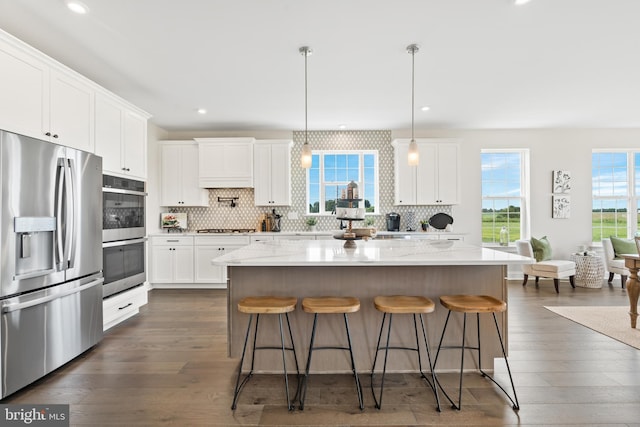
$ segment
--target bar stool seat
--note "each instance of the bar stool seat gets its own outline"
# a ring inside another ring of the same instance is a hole
[[[463,379],[464,358],[465,350],[478,350],[478,365],[481,375],[495,383],[509,399],[514,410],[519,410],[519,405],[511,372],[508,362],[504,345],[495,313],[501,313],[506,311],[507,307],[506,302],[494,297],[486,295],[445,295],[440,297],[440,301],[441,305],[449,310],[442,333],[434,363],[434,370],[436,365],[439,355],[441,349],[461,349],[461,357],[458,404],[456,405],[443,388],[442,390],[454,409],[460,410]],[[480,313],[491,313],[493,317],[494,322],[500,343],[502,352],[506,365],[513,392],[513,399],[509,394],[501,385],[496,382],[494,378],[482,370],[481,356],[480,325],[479,317]],[[458,312],[464,315],[463,321],[462,346],[442,346],[449,319],[452,312]],[[476,314],[477,328],[477,347],[473,347],[465,345],[467,313]]]
[[[314,318],[305,373],[302,382],[300,397],[300,409],[304,410],[304,405],[312,356],[314,350],[344,350],[349,351],[351,362],[352,371],[354,376],[360,409],[364,409],[362,394],[362,390],[355,365],[347,314],[359,311],[360,307],[360,302],[358,298],[352,297],[342,297],[329,296],[325,297],[307,297],[302,300],[302,307],[305,312],[314,314]],[[340,346],[314,346],[314,343],[318,320],[318,314],[343,314],[346,334],[348,343],[348,347]]]
[[[374,299],[374,305],[377,310],[383,313],[383,315],[371,373],[371,388],[377,410],[381,408],[388,355],[388,349],[416,351],[418,356],[418,365],[421,376],[433,390],[436,401],[438,411],[440,411],[440,405],[437,386],[437,380],[432,366],[429,345],[424,324],[423,314],[433,313],[435,309],[435,303],[430,299],[423,296],[414,296],[397,295],[393,296],[376,296]],[[412,314],[414,326],[416,343],[416,347],[397,347],[389,346],[393,314]],[[422,370],[422,362],[416,316],[419,315],[431,376],[431,382]],[[374,387],[374,378],[378,352],[381,350],[385,350],[385,355],[379,397],[377,399]],[[386,346],[382,347],[380,345],[387,314],[389,315]]]
[[[253,375],[255,356],[255,350],[281,350],[283,365],[286,396],[289,410],[293,410],[296,397],[297,399],[300,383],[300,373],[290,324],[288,314],[296,309],[297,302],[297,298],[293,297],[261,296],[247,297],[240,300],[237,306],[238,311],[245,313],[250,315],[241,358],[239,365],[232,407],[234,411],[237,405],[237,401],[241,390]],[[276,314],[278,315],[281,346],[256,346],[256,341],[258,332],[259,320],[261,314],[265,315]],[[289,393],[289,385],[287,373],[285,351],[292,351],[295,360],[298,382],[295,395],[292,402]],[[256,317],[253,341],[253,347],[250,371],[240,383],[240,380],[254,313]],[[283,331],[282,318],[283,313],[286,318],[290,342],[291,347],[286,347]]]

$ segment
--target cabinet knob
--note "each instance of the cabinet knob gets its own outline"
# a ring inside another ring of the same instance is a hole
[[[58,139],[56,138],[58,138],[58,134],[54,134],[53,137],[54,138]]]
[[[51,136],[51,133],[50,132],[46,132],[45,135],[46,136]]]

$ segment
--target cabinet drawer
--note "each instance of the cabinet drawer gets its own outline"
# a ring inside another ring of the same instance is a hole
[[[125,292],[113,296],[103,300],[103,329],[106,330],[112,327],[126,319],[138,313],[140,307],[146,304],[148,300],[147,289],[146,285],[142,285]]]
[[[153,246],[189,246],[193,245],[194,241],[193,236],[179,236],[174,237],[166,236],[152,236],[150,240]]]
[[[249,245],[251,242],[251,236],[199,236],[195,238],[195,246],[217,246],[236,245],[240,246],[245,245]]]

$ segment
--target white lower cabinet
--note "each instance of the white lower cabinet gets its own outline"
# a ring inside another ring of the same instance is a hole
[[[148,300],[148,285],[144,284],[139,286],[118,294],[114,295],[103,300],[103,330],[106,330],[139,313],[140,307],[147,304]]]
[[[150,276],[149,281],[156,287],[164,287],[155,285],[170,284],[192,283],[194,279],[193,254],[193,236],[181,236],[171,237],[151,236]]]
[[[227,273],[226,268],[212,264],[212,260],[229,252],[252,243],[250,237],[245,235],[231,236],[151,236],[150,260],[151,268],[149,281],[154,288],[226,288]]]
[[[195,238],[195,255],[194,259],[195,265],[195,283],[200,284],[207,284],[215,288],[226,288],[227,276],[227,271],[225,267],[211,264],[213,259],[222,256],[251,243],[250,236],[205,236]]]

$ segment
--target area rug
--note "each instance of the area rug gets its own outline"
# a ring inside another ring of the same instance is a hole
[[[549,310],[575,322],[633,347],[640,349],[640,328],[632,329],[630,326],[629,307],[625,306],[621,307],[617,306],[544,306]]]

